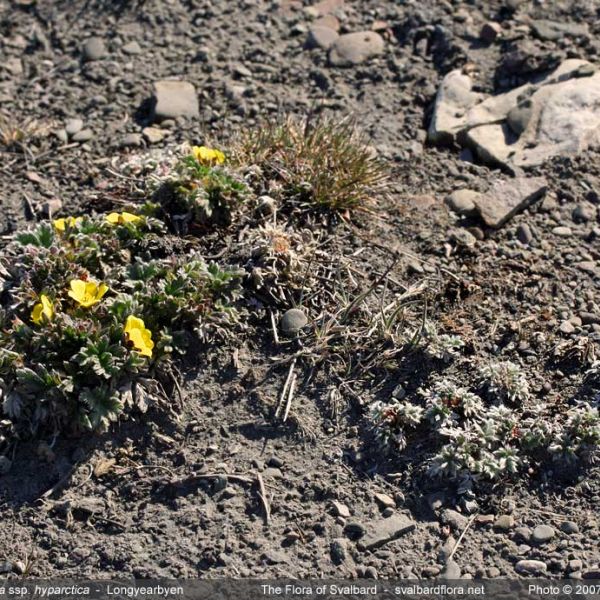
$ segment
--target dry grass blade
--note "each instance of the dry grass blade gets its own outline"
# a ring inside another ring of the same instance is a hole
[[[351,121],[334,122],[327,119],[306,119],[301,121],[290,118],[279,124],[269,124],[248,133],[243,137],[236,151],[239,163],[258,165],[268,180],[275,180],[280,186],[284,202],[291,202],[304,207],[321,208],[337,212],[368,209],[377,193],[383,193],[388,180],[388,172],[382,160],[377,157],[373,149]]]

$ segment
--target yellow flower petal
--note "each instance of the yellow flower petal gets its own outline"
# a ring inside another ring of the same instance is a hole
[[[137,215],[125,211],[120,213],[113,212],[106,215],[106,221],[113,225],[131,223],[135,223],[139,222],[143,220],[143,218]]]
[[[69,216],[71,217],[60,218],[53,221],[53,224],[56,230],[62,233],[66,231],[67,227],[72,228],[76,227],[83,219],[82,217],[77,217]]]
[[[217,164],[221,164],[225,161],[225,157],[224,153],[218,150],[206,147],[207,146],[192,146],[192,154],[197,161],[202,164],[209,165]]]
[[[151,338],[151,332],[146,328],[143,320],[130,314],[127,319],[125,324],[124,331],[127,336],[128,340],[132,343],[134,347],[141,355],[151,357],[154,346],[154,343]]]
[[[99,302],[108,290],[108,286],[104,283],[98,284],[92,281],[86,281],[78,279],[70,282],[71,289],[67,294],[81,306],[87,308]]]
[[[53,305],[50,299],[46,295],[42,294],[40,296],[40,302],[35,305],[32,311],[31,316],[31,320],[36,324],[41,324],[45,319],[50,320],[54,317],[54,310]]]

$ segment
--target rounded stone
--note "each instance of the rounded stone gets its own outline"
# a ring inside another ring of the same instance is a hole
[[[548,542],[557,534],[554,528],[548,525],[538,525],[532,532],[531,540],[538,544],[542,544]]]
[[[285,312],[281,320],[281,327],[283,332],[287,335],[296,335],[302,328],[306,326],[308,322],[308,318],[302,309],[292,308]]]
[[[104,42],[101,38],[97,37],[90,37],[85,43],[82,50],[84,58],[88,61],[93,61],[98,60],[106,56],[107,52]]]

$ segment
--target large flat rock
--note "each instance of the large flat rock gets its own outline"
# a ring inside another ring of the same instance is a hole
[[[195,118],[199,116],[199,103],[195,88],[190,82],[177,80],[163,80],[154,82],[153,90],[154,108],[153,113],[155,121],[160,121],[166,119],[171,119],[180,117]]]
[[[446,75],[439,88],[428,138],[434,142],[457,141],[464,146],[472,148],[482,161],[501,165],[513,170],[518,167],[536,166],[555,156],[577,154],[600,143],[600,72],[589,62],[577,59],[564,60],[554,71],[534,83],[525,84],[506,93],[481,99],[476,98],[471,90],[472,81],[458,69]]]
[[[360,549],[367,550],[375,549],[387,543],[396,539],[402,535],[414,530],[416,524],[411,519],[403,515],[398,514],[387,518],[381,519],[370,525],[368,533],[360,540],[358,545]]]
[[[517,177],[510,180],[498,180],[493,182],[488,192],[478,195],[474,200],[477,210],[486,224],[493,228],[500,228],[516,214],[529,206],[544,195],[547,189],[547,180],[542,177]]]

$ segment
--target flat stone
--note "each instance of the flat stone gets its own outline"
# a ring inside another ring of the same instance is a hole
[[[435,143],[451,143],[455,141],[457,135],[464,127],[464,117],[468,110],[484,98],[482,94],[472,91],[473,82],[470,77],[459,70],[454,70],[447,74],[443,79],[438,90],[436,97],[433,116],[428,131],[428,139]]]
[[[65,130],[68,136],[72,136],[79,132],[83,127],[84,124],[82,119],[77,118],[73,118],[68,120],[65,125]]]
[[[363,63],[367,60],[382,53],[384,49],[384,40],[378,33],[371,31],[363,31],[361,32],[349,33],[340,36],[336,39],[329,52],[329,61],[331,65],[339,67],[347,67]]]
[[[124,136],[121,145],[125,147],[139,147],[142,143],[142,138],[141,134],[137,133],[129,133]]]
[[[129,55],[137,55],[142,53],[142,49],[139,43],[135,40],[133,40],[122,47],[123,52]]]
[[[159,128],[153,127],[146,127],[142,130],[142,134],[147,141],[151,144],[160,143],[165,137],[165,132]]]
[[[320,48],[326,50],[330,48],[339,37],[337,31],[325,26],[313,26],[309,31],[305,45],[306,49]]]
[[[302,328],[306,326],[308,322],[308,317],[303,310],[296,308],[292,308],[285,312],[281,320],[281,327],[283,332],[287,335],[296,335]]]
[[[443,523],[450,525],[450,527],[456,531],[461,532],[465,529],[468,523],[468,518],[460,513],[451,509],[447,509],[442,512],[442,519]]]
[[[155,121],[160,121],[166,119],[175,119],[179,117],[194,118],[199,116],[199,103],[195,88],[192,84],[186,81],[174,80],[164,80],[154,82],[153,96],[155,103],[153,114]]]
[[[383,508],[395,508],[396,504],[395,500],[390,496],[386,494],[382,493],[374,493],[374,497],[377,503]]]
[[[591,275],[598,276],[599,272],[599,268],[594,261],[582,261],[575,264],[578,269]]]
[[[461,575],[461,570],[458,564],[454,560],[449,560],[446,564],[440,576],[443,579],[449,580],[453,580],[460,579]]]
[[[568,237],[572,235],[572,231],[570,227],[566,226],[557,226],[552,229],[552,233],[560,237]]]
[[[305,11],[309,16],[320,17],[325,15],[330,14],[340,9],[344,6],[344,0],[322,0],[317,3],[313,5],[306,8]]]
[[[557,534],[554,528],[548,525],[539,525],[534,528],[532,534],[531,539],[534,543],[538,544],[542,544],[548,542]]]
[[[333,510],[335,515],[345,518],[349,518],[351,516],[349,508],[345,504],[337,502],[338,501],[333,501],[332,504]]]
[[[361,540],[358,545],[360,550],[371,550],[379,547],[415,529],[415,523],[410,519],[403,515],[397,514],[391,517],[382,519],[374,523],[370,526],[370,530]]]
[[[104,58],[107,54],[106,46],[102,38],[96,37],[89,37],[84,44],[82,50],[83,56],[86,61],[93,61],[98,60]]]
[[[567,335],[573,333],[576,329],[571,322],[567,320],[568,321],[563,321],[559,327],[559,331]]]
[[[461,189],[453,192],[445,198],[445,203],[452,211],[461,216],[471,216],[477,213],[476,201],[480,198],[481,194],[476,191],[468,189]]]
[[[518,167],[538,166],[553,156],[574,155],[600,143],[600,72],[589,62],[577,59],[567,59],[551,72],[534,83],[528,83],[502,94],[486,97],[471,92],[471,79],[459,70],[452,71],[445,76],[439,88],[429,131],[429,140],[439,143],[454,141],[472,149],[481,161],[503,166],[514,171]]]
[[[600,313],[595,313],[587,311],[583,311],[578,313],[581,320],[582,324],[586,325],[595,324],[600,324]]]
[[[563,39],[565,36],[570,37],[585,37],[589,35],[589,28],[584,24],[562,22],[543,19],[531,21],[531,27],[534,34],[540,39],[548,41],[557,41]]]
[[[566,522],[562,522],[560,528],[563,533],[570,534],[575,534],[579,532],[579,529],[578,524],[572,521],[564,521]]]
[[[494,529],[498,531],[507,531],[513,528],[515,523],[513,515],[500,515],[496,520],[494,524]]]
[[[547,569],[547,565],[543,562],[538,560],[521,560],[516,563],[515,568],[516,571],[521,574],[545,574]]]
[[[338,18],[334,15],[328,14],[317,19],[312,23],[312,27],[327,27],[337,32],[339,32],[340,27],[340,23]]]
[[[547,180],[542,177],[517,177],[509,180],[498,180],[492,183],[490,190],[475,200],[475,204],[482,219],[489,227],[500,228],[516,214],[520,212],[544,195],[547,189]]]
[[[71,137],[72,141],[81,143],[89,141],[95,136],[92,130],[88,128],[81,130],[77,132]]]

